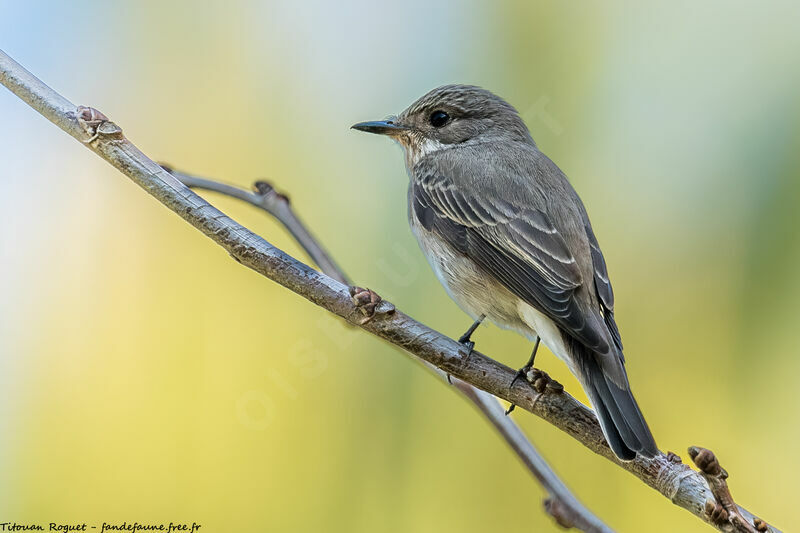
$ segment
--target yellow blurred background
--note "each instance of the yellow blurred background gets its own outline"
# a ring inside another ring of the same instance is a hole
[[[793,2],[618,2],[614,3],[510,2],[12,2],[0,0],[0,47],[75,103],[102,109],[149,156],[190,172],[247,186],[263,177],[290,194],[295,207],[351,277],[438,330],[457,337],[470,322],[440,288],[406,226],[406,178],[400,150],[384,139],[349,131],[350,124],[395,113],[434,86],[455,82],[480,84],[507,98],[523,115],[540,147],[566,171],[587,206],[612,274],[631,382],[661,448],[682,454],[692,444],[717,451],[738,502],[787,531],[798,530],[798,356],[800,140],[799,6]],[[205,531],[396,532],[552,531],[556,528],[541,508],[542,491],[485,421],[463,400],[394,348],[340,321],[234,262],[216,246],[5,90],[0,90],[0,474],[0,522],[196,521]],[[533,415],[517,411],[515,418],[578,497],[618,531],[709,531],[709,527]],[[289,253],[308,260],[280,227],[260,212],[235,200],[206,195],[217,206]],[[477,348],[517,368],[531,348],[522,338],[491,326],[477,331]],[[582,399],[578,385],[548,352],[536,361]]]

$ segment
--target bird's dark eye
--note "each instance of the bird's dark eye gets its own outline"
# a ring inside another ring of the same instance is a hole
[[[430,118],[430,122],[433,127],[439,128],[443,126],[448,122],[450,117],[446,112],[439,110],[432,112]]]

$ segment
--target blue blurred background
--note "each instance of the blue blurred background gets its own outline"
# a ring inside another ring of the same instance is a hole
[[[521,111],[540,147],[565,170],[587,206],[610,267],[632,383],[661,448],[681,454],[692,444],[714,448],[729,473],[733,493],[743,505],[788,531],[800,528],[796,512],[800,405],[797,399],[800,240],[798,234],[800,189],[799,8],[795,2],[442,2],[0,2],[0,47],[75,103],[102,109],[146,154],[182,169],[245,186],[263,177],[291,195],[295,207],[354,280],[377,290],[409,314],[455,337],[470,323],[440,288],[406,226],[406,180],[400,149],[386,140],[349,131],[352,123],[394,114],[435,85],[457,82],[479,84],[505,97]],[[224,252],[3,89],[0,93],[0,294],[0,521],[197,521],[208,531],[549,531],[556,528],[541,509],[542,491],[494,432],[464,401],[397,350],[356,330],[232,261]],[[709,528],[632,477],[530,414],[513,415],[579,498],[618,531],[703,531]],[[209,194],[212,202],[289,253],[308,260],[278,225],[250,206]],[[527,341],[490,325],[476,334],[479,349],[517,368],[530,353]],[[563,365],[547,352],[537,362],[583,400],[580,390]]]

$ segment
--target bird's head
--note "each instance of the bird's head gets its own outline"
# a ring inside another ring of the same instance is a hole
[[[527,128],[516,110],[502,98],[482,88],[468,85],[447,85],[432,90],[417,100],[398,116],[379,121],[363,122],[353,125],[352,129],[391,136],[405,149],[408,161],[411,166],[419,159],[435,151],[466,143],[499,142],[510,141],[533,142]]]

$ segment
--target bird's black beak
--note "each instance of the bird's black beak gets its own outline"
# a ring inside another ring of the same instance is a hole
[[[409,129],[408,127],[400,125],[391,120],[387,120],[383,121],[372,121],[357,123],[350,127],[353,129],[370,133],[386,135],[395,135]]]

